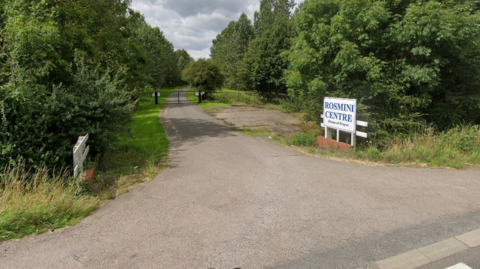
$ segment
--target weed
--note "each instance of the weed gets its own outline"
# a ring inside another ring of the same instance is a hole
[[[290,142],[292,145],[299,146],[313,146],[317,145],[317,140],[314,136],[307,134],[295,134],[290,138]]]

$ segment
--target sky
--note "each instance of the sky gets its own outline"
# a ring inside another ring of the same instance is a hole
[[[145,16],[147,23],[154,27],[157,26],[161,29],[168,40],[173,43],[175,49],[185,49],[195,59],[209,57],[212,41],[223,29],[227,27],[229,22],[233,20],[238,20],[242,12],[245,12],[253,24],[253,17],[254,11],[259,9],[259,4],[260,0],[132,0],[131,8],[138,11]],[[295,0],[296,4],[304,0]]]

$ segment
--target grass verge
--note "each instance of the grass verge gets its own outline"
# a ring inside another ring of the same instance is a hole
[[[410,138],[397,138],[380,150],[374,145],[360,147],[353,152],[356,158],[377,162],[393,164],[408,164],[421,165],[425,164],[431,167],[450,167],[459,169],[464,167],[480,165],[480,125],[466,125],[462,126],[458,126],[443,132],[437,132],[432,128],[427,128],[419,132],[415,133]]]
[[[51,173],[46,169],[41,168],[32,173],[25,170],[24,166],[17,166],[19,167],[5,169],[0,176],[0,241],[12,239],[17,239],[32,234],[39,234],[49,230],[56,229],[76,224],[82,219],[92,213],[97,207],[99,203],[99,199],[93,196],[80,194],[75,184],[63,173]]]
[[[141,98],[137,109],[130,122],[119,135],[119,140],[113,143],[110,150],[105,153],[97,162],[97,173],[93,186],[83,182],[79,188],[69,175],[40,168],[34,171],[26,171],[24,165],[0,171],[0,242],[5,240],[16,239],[32,234],[39,234],[48,230],[57,229],[73,225],[90,214],[100,205],[102,200],[114,199],[118,195],[127,191],[129,186],[141,182],[145,182],[158,172],[169,150],[169,143],[164,129],[159,120],[159,113],[166,103],[166,99],[169,94],[177,89],[180,88],[161,90],[160,105],[151,105],[152,96],[146,95]]]
[[[104,155],[99,162],[98,176],[94,191],[103,190],[114,191],[113,197],[128,191],[128,187],[137,183],[147,181],[149,177],[155,175],[160,168],[159,166],[167,157],[169,149],[169,143],[164,128],[159,119],[159,114],[161,110],[166,104],[166,99],[173,91],[186,87],[182,86],[171,89],[162,89],[158,105],[151,104],[153,97],[146,95],[140,98],[138,107],[134,115],[123,131],[119,135],[119,140]]]

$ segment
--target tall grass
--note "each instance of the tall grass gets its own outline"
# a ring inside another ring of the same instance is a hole
[[[419,132],[415,133],[409,138],[397,138],[385,146],[381,151],[376,146],[370,146],[358,149],[355,153],[357,157],[375,161],[380,161],[390,163],[424,163],[433,166],[443,166],[457,168],[472,165],[480,165],[480,125],[466,125],[464,126],[458,126],[443,132],[436,132],[434,128],[427,128]]]
[[[233,104],[242,105],[257,106],[262,105],[265,103],[262,97],[255,93],[243,92],[216,92],[218,93],[213,93],[208,96],[208,99],[218,103],[223,103],[233,105]]]
[[[16,167],[8,167],[4,169],[0,175],[0,241],[20,238],[27,235],[34,234],[38,234],[44,232],[48,229],[57,229],[62,227],[74,225],[82,219],[92,213],[99,203],[97,198],[85,194],[79,193],[74,181],[70,180],[64,172],[57,173],[48,170],[44,168],[40,168],[34,171],[26,171],[24,164]]]

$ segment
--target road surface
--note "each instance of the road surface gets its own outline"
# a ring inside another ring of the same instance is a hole
[[[151,182],[137,185],[129,192],[101,208],[76,226],[46,234],[0,244],[0,268],[233,268],[373,268],[376,261],[479,228],[480,218],[480,170],[452,170],[364,166],[308,156],[263,138],[246,136],[238,132],[232,132],[229,127],[206,114],[196,105],[172,104],[165,107],[161,114],[171,145],[170,158],[166,168]]]

